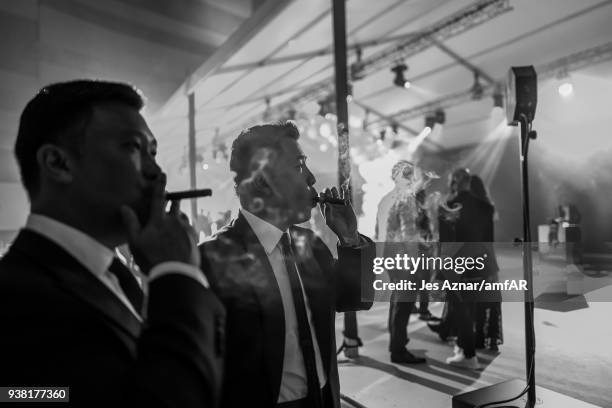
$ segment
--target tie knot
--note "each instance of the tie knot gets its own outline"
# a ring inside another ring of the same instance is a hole
[[[114,257],[112,262],[108,269],[112,273],[121,281],[121,280],[129,277],[134,278],[132,273],[127,266],[124,265],[122,261],[118,257]]]
[[[143,299],[143,293],[132,271],[122,263],[116,256],[108,269],[111,273],[115,275],[121,288],[128,299],[139,313],[142,309]]]
[[[284,232],[286,233],[283,233],[279,242],[282,250],[284,254],[288,254],[291,253],[291,242],[290,237],[288,232]]]

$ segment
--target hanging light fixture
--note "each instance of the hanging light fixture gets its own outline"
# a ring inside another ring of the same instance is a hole
[[[445,123],[446,118],[445,111],[441,109],[437,109],[434,113],[434,123],[436,123],[442,125]]]
[[[558,91],[559,95],[565,98],[568,98],[573,95],[574,87],[568,72],[564,69],[558,73],[557,78],[559,82]]]
[[[436,122],[436,116],[433,114],[428,114],[425,118],[425,128],[433,129],[434,126]]]
[[[480,81],[480,75],[478,71],[474,70],[473,72],[474,78],[474,82],[471,90],[472,94],[472,99],[474,100],[478,100],[482,99],[484,93],[484,89],[482,84]]]
[[[395,75],[393,82],[396,86],[406,88],[406,89],[410,87],[410,82],[405,79],[404,72],[408,70],[408,69],[407,65],[403,63],[400,63],[395,66],[391,68],[391,73],[392,71]]]
[[[496,85],[495,90],[493,96],[493,107],[496,108],[504,108],[504,97],[503,93],[502,88],[500,85]]]

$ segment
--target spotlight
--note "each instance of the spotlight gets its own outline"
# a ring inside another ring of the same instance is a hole
[[[559,95],[565,98],[569,97],[574,93],[574,88],[567,69],[561,69],[558,73],[556,77],[559,84],[558,89]]]
[[[503,102],[504,96],[501,90],[497,86],[495,92],[493,95],[493,107],[496,108],[502,108],[503,110],[504,104]]]
[[[347,98],[346,96],[347,103],[351,103],[353,99],[353,87],[352,83],[349,82],[347,85]]]
[[[434,126],[436,122],[436,116],[431,114],[428,114],[425,118],[425,128],[433,129]]]
[[[318,114],[323,117],[328,117],[328,115],[335,115],[336,108],[335,103],[332,96],[330,96],[317,102],[319,105],[319,110]]]
[[[407,65],[401,63],[391,68],[391,73],[392,71],[395,75],[393,82],[396,86],[407,88],[411,87],[410,86],[410,82],[405,79],[404,72],[408,69]]]
[[[351,81],[356,81],[364,78],[365,76],[363,72],[362,53],[362,49],[358,47],[356,50],[356,61],[350,65],[350,77]]]
[[[440,109],[439,109],[434,112],[434,119],[435,123],[442,125],[446,122],[445,121],[446,118],[444,110]]]
[[[492,98],[493,98],[493,105],[491,113],[491,117],[497,125],[497,121],[503,117],[504,113],[504,96],[501,84],[496,84],[494,91]]]
[[[566,81],[559,86],[558,89],[559,94],[563,97],[568,97],[572,95],[573,93],[573,85],[570,81]]]
[[[471,90],[472,94],[472,99],[474,100],[478,100],[482,99],[484,93],[484,89],[483,86],[480,81],[480,76],[477,70],[473,72],[474,78],[474,82]]]
[[[321,100],[319,101],[318,102],[319,106],[319,110],[318,114],[323,117],[332,112],[331,111],[329,104],[327,100]]]

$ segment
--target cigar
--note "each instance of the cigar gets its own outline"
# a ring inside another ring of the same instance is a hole
[[[211,196],[213,191],[210,189],[199,189],[197,190],[191,190],[172,192],[166,192],[165,198],[169,201],[173,201],[185,199],[204,197]]]
[[[344,200],[339,198],[330,198],[322,196],[316,196],[314,199],[315,203],[320,204],[326,204],[326,203],[330,204],[349,205],[349,204],[348,200]]]

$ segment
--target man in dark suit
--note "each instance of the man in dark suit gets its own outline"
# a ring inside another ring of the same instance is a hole
[[[224,320],[224,311],[199,268],[200,259],[191,228],[176,201],[166,213],[165,186],[166,178],[155,161],[156,141],[139,111],[144,102],[136,90],[126,84],[92,81],[76,81],[46,86],[30,101],[22,113],[15,149],[24,185],[32,205],[26,225],[0,263],[0,386],[69,387],[70,406],[89,407],[209,407],[218,404],[223,362],[221,351]],[[148,275],[148,301],[134,275],[115,256],[114,248],[127,242],[143,275]]]
[[[322,209],[327,225],[339,238],[338,259],[334,259],[325,244],[311,231],[294,225],[308,220],[315,205],[316,192],[313,187],[315,178],[305,163],[306,159],[298,143],[299,132],[292,123],[254,126],[242,132],[232,145],[230,167],[235,173],[236,190],[241,202],[240,214],[231,224],[218,232],[214,239],[200,246],[203,263],[212,287],[227,309],[225,378],[221,406],[226,407],[339,407],[339,383],[335,347],[335,312],[369,309],[373,295],[371,267],[375,251],[371,241],[358,234],[356,217],[351,206],[324,204]],[[344,197],[345,193],[334,188],[324,193],[326,197]]]
[[[484,257],[484,269],[473,268],[459,275],[451,271],[449,278],[466,282],[480,282],[487,272],[493,269],[489,262],[494,262],[494,257],[487,257],[490,226],[494,210],[491,204],[474,196],[470,191],[470,175],[467,169],[458,169],[451,174],[451,190],[457,193],[448,201],[447,207],[458,210],[457,215],[440,227],[440,239],[442,243],[443,255],[449,255],[458,258],[473,258]],[[449,323],[455,327],[458,339],[454,355],[446,359],[447,364],[473,369],[478,369],[479,365],[475,349],[475,302],[478,294],[467,291],[448,291]]]

